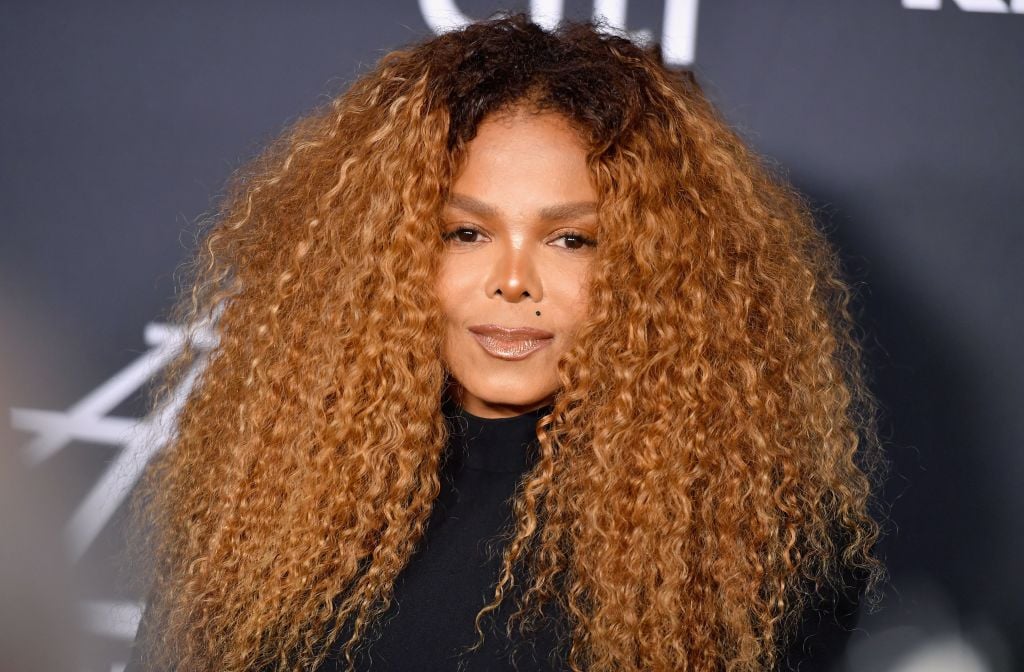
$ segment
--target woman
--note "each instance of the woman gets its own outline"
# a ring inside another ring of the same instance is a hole
[[[765,670],[837,655],[860,594],[874,600],[885,570],[872,551],[880,531],[869,510],[879,463],[873,412],[836,257],[797,194],[767,170],[707,102],[691,74],[665,68],[658,53],[587,23],[565,23],[552,33],[515,14],[484,21],[392,53],[332,102],[300,120],[237,176],[195,261],[195,277],[172,319],[192,326],[214,319],[217,342],[180,412],[173,437],[150,469],[134,503],[136,548],[153,551],[152,581],[132,670],[376,669]],[[152,401],[162,408],[202,354],[190,341]]]

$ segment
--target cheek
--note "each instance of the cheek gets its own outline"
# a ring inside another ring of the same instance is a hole
[[[447,320],[451,320],[460,303],[457,297],[458,291],[452,271],[451,264],[442,262],[440,266],[435,284],[435,292],[440,306]]]
[[[590,290],[585,272],[578,272],[567,278],[563,291],[563,296],[567,297],[565,313],[571,326],[576,327],[590,314]]]
[[[579,279],[577,286],[577,299],[576,303],[578,307],[578,312],[582,315],[589,313],[590,295],[590,288],[586,276],[584,276]]]
[[[442,264],[435,285],[435,289],[443,322],[443,332],[441,350],[443,360],[450,369],[460,371],[466,369],[467,345],[461,341],[466,325],[471,324],[470,303],[463,275],[454,274],[452,264]]]

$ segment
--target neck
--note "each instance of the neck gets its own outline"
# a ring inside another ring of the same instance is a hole
[[[447,398],[443,405],[444,414],[448,423],[451,452],[459,464],[471,469],[487,471],[520,473],[526,471],[536,458],[537,439],[536,426],[539,421],[550,409],[549,405],[538,406],[517,415],[493,418],[479,416],[461,407],[455,399]]]

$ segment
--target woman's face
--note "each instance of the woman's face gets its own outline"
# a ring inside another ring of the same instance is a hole
[[[493,418],[517,415],[550,403],[558,387],[556,363],[571,345],[574,332],[587,313],[587,273],[594,257],[597,232],[597,198],[585,161],[586,147],[562,116],[552,113],[485,117],[469,144],[466,163],[454,182],[443,214],[445,247],[438,280],[438,293],[446,318],[445,361],[457,383],[455,392],[463,408],[474,416]]]

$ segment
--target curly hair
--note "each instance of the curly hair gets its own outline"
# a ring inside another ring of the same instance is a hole
[[[880,535],[875,496],[885,463],[851,304],[854,290],[806,201],[732,131],[702,92],[692,72],[667,68],[656,45],[638,45],[598,22],[565,22],[547,32],[521,14],[502,14],[389,53],[345,90],[297,120],[233,175],[189,266],[188,284],[169,316],[189,328],[182,353],[166,368],[150,399],[151,414],[167,407],[189,372],[203,365],[176,415],[176,425],[132,497],[132,546],[149,554],[145,624],[156,636],[145,651],[155,667],[182,670],[313,669],[347,625],[346,660],[392,602],[392,585],[418,545],[440,486],[438,469],[448,435],[440,405],[448,374],[441,356],[443,318],[432,286],[442,250],[441,209],[479,123],[489,115],[521,108],[560,113],[579,132],[598,194],[599,244],[590,279],[590,313],[558,367],[559,387],[551,409],[537,424],[538,458],[519,482],[494,598],[476,616],[495,610],[525,568],[530,581],[508,626],[534,627],[543,604],[556,604],[569,621],[568,665],[574,670],[758,670],[772,667],[808,600],[852,570],[865,579],[865,597],[874,601],[887,572],[874,551]],[[204,352],[194,333],[199,324],[212,325],[215,346]]]

